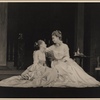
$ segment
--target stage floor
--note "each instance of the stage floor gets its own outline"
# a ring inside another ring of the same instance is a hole
[[[8,78],[12,76],[20,75],[24,70],[13,70],[5,69],[7,70],[3,69],[1,70],[0,71],[0,80]]]
[[[69,87],[65,88],[49,88],[45,87],[31,88],[23,88],[7,87],[0,87],[0,98],[100,98],[100,87],[83,88],[69,88],[71,87],[67,88]],[[23,71],[24,70],[11,70],[5,69],[7,70],[3,69],[5,70],[0,70],[0,80],[11,77],[12,76],[20,75]]]

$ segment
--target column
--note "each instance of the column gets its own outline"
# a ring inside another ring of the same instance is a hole
[[[75,22],[75,49],[74,47],[75,51],[76,52],[79,47],[81,53],[83,53],[84,49],[84,4],[81,4],[81,3],[77,5],[76,17]],[[78,58],[76,61],[78,64],[80,63]],[[83,67],[83,63],[82,61],[82,65]]]
[[[77,13],[76,17],[76,21],[75,25],[76,23],[75,28],[75,45],[76,49],[75,47],[76,51],[79,46],[81,52],[83,52],[84,44],[84,4],[78,4]]]
[[[7,45],[7,3],[0,3],[0,66],[6,66],[6,61],[7,53],[6,55]]]

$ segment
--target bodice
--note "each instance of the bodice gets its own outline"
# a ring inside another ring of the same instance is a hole
[[[64,52],[63,51],[55,50],[53,51],[55,59],[57,59],[58,60],[63,58],[64,56]]]
[[[63,44],[58,47],[54,46],[53,53],[54,53],[54,57],[58,60],[63,58],[64,57],[66,56],[64,55],[68,56],[66,54],[68,53],[66,49],[65,51],[65,45],[62,43]]]
[[[54,45],[51,46],[47,48],[47,52],[53,51],[51,52],[53,52],[53,55],[55,59],[53,60],[60,60],[64,58],[65,59],[66,57],[66,59],[70,58],[69,53],[69,49],[67,45],[68,44],[62,43],[60,43],[62,44],[58,46]]]
[[[46,61],[44,52],[42,55],[39,51],[38,58],[38,60],[41,62],[45,62]]]
[[[45,54],[46,53],[42,53],[39,49],[38,51],[35,51],[34,55],[35,53],[34,59],[34,63],[35,63],[39,64],[44,65],[46,61]]]

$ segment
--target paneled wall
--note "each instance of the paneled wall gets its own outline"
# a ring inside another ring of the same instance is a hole
[[[100,3],[86,3],[85,6],[84,14],[85,18],[84,22],[85,22],[84,28],[85,26],[84,32],[85,30],[84,35],[84,52],[87,56],[91,56],[88,58],[87,57],[87,62],[86,60],[84,65],[86,69],[89,69],[87,70],[91,73],[90,74],[94,76],[95,74],[95,67],[97,67],[97,59],[98,55],[100,58]]]
[[[0,66],[6,66],[6,57],[7,53],[6,55],[7,45],[7,4],[5,3],[0,3]]]
[[[16,66],[17,61],[17,57],[18,53],[17,47],[18,43],[17,44],[18,40],[18,18],[19,20],[18,15],[18,9],[15,2],[15,4],[10,4],[10,7],[8,2],[8,18],[7,16],[8,19],[7,24],[8,22],[7,31],[7,62],[13,63],[11,64],[13,65],[10,64],[9,66],[14,66],[13,62],[14,63],[15,62],[16,67],[17,65]]]
[[[96,70],[94,70],[97,65],[97,57],[99,56],[100,58],[100,3],[98,4],[91,4],[91,31],[90,29],[91,33],[91,37],[89,38],[91,38],[90,45],[91,43],[90,50],[90,55],[93,56],[90,61],[90,67],[91,65],[90,69],[91,73],[92,74],[96,73],[94,71]]]
[[[82,52],[84,51],[84,4],[80,4],[82,3],[78,4],[77,5],[77,11],[76,15],[75,28],[75,49],[77,50],[79,48],[81,53]]]

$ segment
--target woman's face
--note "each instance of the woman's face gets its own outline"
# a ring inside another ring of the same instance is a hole
[[[54,35],[52,36],[52,40],[54,43],[58,43],[59,41],[59,37],[57,37]]]
[[[46,45],[47,46],[45,42],[43,41],[41,45],[39,46],[41,47],[45,49],[46,49]]]

